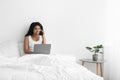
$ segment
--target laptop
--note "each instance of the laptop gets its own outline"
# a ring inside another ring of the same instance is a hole
[[[34,52],[32,53],[39,54],[50,54],[51,46],[51,44],[35,44],[34,47]]]

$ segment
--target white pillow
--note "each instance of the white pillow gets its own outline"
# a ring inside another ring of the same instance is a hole
[[[21,56],[25,55],[24,48],[24,43],[22,42],[20,42],[18,43],[20,55]]]
[[[0,43],[0,54],[5,56],[8,57],[19,57],[20,56],[18,46],[18,42],[16,41],[7,41]]]
[[[5,56],[0,53],[0,65],[12,63],[17,62],[19,62],[16,60],[20,58],[14,57],[10,58]]]

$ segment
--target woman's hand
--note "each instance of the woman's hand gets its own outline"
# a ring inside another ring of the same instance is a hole
[[[46,41],[45,34],[44,30],[41,31],[43,32],[42,39],[42,43],[45,44],[46,44]]]
[[[42,36],[46,35],[45,34],[44,30],[40,31],[44,34]]]

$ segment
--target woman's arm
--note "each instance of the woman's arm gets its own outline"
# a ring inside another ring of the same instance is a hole
[[[42,40],[42,44],[46,44],[46,40],[44,31],[43,30]]]
[[[27,54],[29,54],[33,52],[29,50],[29,45],[28,47],[29,43],[29,40],[27,35],[24,40],[24,52]]]

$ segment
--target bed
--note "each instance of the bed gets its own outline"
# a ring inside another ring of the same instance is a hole
[[[0,80],[103,80],[103,78],[99,76],[98,76],[90,71],[86,68],[81,65],[77,64],[76,61],[75,57],[71,56],[62,55],[54,54],[49,55],[41,54],[32,54],[28,55],[20,56],[20,50],[17,44],[19,43],[15,42],[6,43],[4,44],[0,44]],[[6,45],[7,44],[7,47]]]

